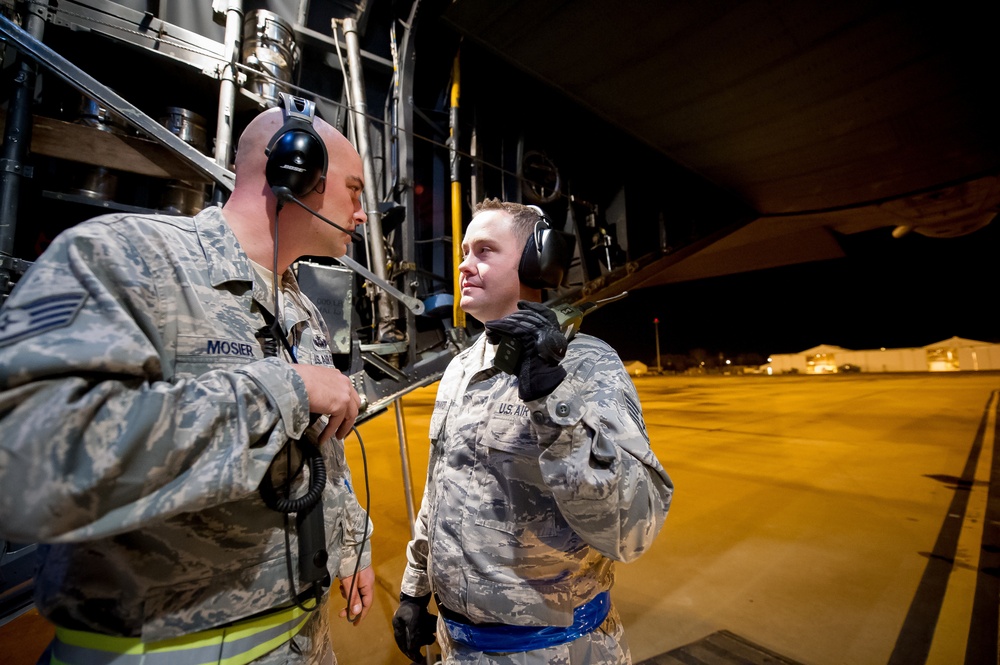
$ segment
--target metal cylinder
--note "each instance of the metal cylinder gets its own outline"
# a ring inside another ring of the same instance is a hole
[[[168,213],[192,216],[204,208],[206,196],[206,186],[202,184],[190,183],[179,180],[170,180],[165,186],[160,202],[161,210]]]
[[[201,152],[206,153],[208,146],[208,138],[205,118],[187,109],[176,107],[168,107],[164,115],[157,119],[161,124],[187,143]]]
[[[86,96],[82,96],[79,103],[74,123],[85,125],[99,130],[123,135],[128,133],[128,125],[124,119],[108,109],[95,100]]]
[[[348,18],[343,20],[343,30],[347,44],[350,83],[352,91],[352,115],[358,147],[358,151],[361,157],[366,186],[362,193],[367,217],[365,227],[368,237],[371,254],[372,272],[383,281],[386,281],[386,252],[382,233],[381,216],[378,205],[377,179],[374,163],[374,157],[371,149],[367,117],[367,108],[359,38],[357,32],[357,23],[354,19]],[[393,330],[396,313],[393,304],[384,294],[377,294],[378,317],[377,327],[380,339]]]
[[[117,192],[118,176],[114,170],[101,166],[81,166],[73,176],[70,192],[82,196],[97,200],[106,201],[114,200]],[[95,100],[84,95],[81,98],[77,108],[77,116],[73,122],[101,131],[125,136],[130,132],[125,120]]]
[[[164,115],[157,121],[189,145],[203,153],[208,150],[208,142],[205,118],[190,110],[178,107],[168,107]],[[205,207],[206,187],[203,183],[193,183],[181,180],[171,180],[166,183],[160,201],[160,209],[171,214],[194,215]]]
[[[278,93],[289,90],[286,84],[292,80],[292,76],[298,64],[300,55],[292,26],[275,13],[265,10],[255,10],[246,14],[243,25],[243,35],[242,58],[244,64],[260,72],[261,76],[249,73],[246,84],[247,89],[274,104],[278,102]]]

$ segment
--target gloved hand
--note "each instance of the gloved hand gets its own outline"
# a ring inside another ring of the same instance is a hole
[[[423,663],[425,659],[421,652],[421,647],[434,643],[437,616],[427,610],[431,595],[415,597],[400,593],[400,605],[394,614],[392,620],[392,626],[395,640],[399,649],[414,662]]]
[[[520,399],[528,401],[548,395],[563,381],[567,374],[559,364],[565,355],[568,343],[560,328],[556,314],[550,309],[539,303],[518,301],[518,311],[499,319],[488,321],[484,324],[488,339],[494,343],[500,342],[502,337],[514,338],[522,348],[513,372],[518,376],[518,390]]]

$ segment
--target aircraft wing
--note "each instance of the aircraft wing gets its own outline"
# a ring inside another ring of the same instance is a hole
[[[747,219],[683,255],[661,263],[644,286],[840,256],[835,236],[882,228],[899,236],[911,231],[934,237],[962,236],[988,224],[1000,209],[1000,131],[990,99],[998,61],[985,8],[967,1],[945,6],[911,3],[750,1],[746,2],[603,2],[539,3],[532,0],[498,3],[456,0],[443,17],[465,37],[576,102],[748,207]]]

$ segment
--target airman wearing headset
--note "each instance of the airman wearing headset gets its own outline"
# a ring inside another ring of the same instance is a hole
[[[580,333],[567,343],[555,314],[541,303],[541,289],[558,287],[571,257],[572,240],[553,228],[538,208],[492,199],[478,205],[462,242],[461,308],[485,324],[485,334],[450,363],[439,385],[430,425],[431,452],[423,500],[408,549],[399,607],[393,617],[394,636],[400,649],[414,661],[423,662],[422,646],[438,640],[447,664],[533,665],[631,663],[620,618],[610,599],[616,561],[631,561],[649,548],[665,521],[674,488],[670,479],[651,450],[635,388],[615,351],[598,339]],[[439,616],[429,610],[433,595]]]
[[[328,585],[337,577],[348,604],[339,614],[355,624],[368,614],[374,591],[367,516],[354,495],[342,441],[352,429],[361,403],[352,383],[333,366],[324,318],[298,288],[290,264],[301,255],[343,256],[355,227],[366,221],[360,197],[364,184],[359,154],[333,127],[314,117],[312,102],[283,96],[281,106],[253,118],[238,142],[235,189],[223,208],[209,207],[193,217],[123,213],[101,216],[64,230],[19,282],[0,312],[0,534],[11,541],[40,544],[35,607],[56,625],[52,663],[138,663],[336,663],[330,641]],[[266,485],[290,502],[316,482],[317,495],[299,512],[319,515],[318,531],[293,515],[270,509],[260,488]],[[294,197],[344,227],[339,230],[300,207],[281,204]],[[309,572],[300,554],[303,539],[314,543]],[[323,473],[302,470],[303,458],[320,459]]]

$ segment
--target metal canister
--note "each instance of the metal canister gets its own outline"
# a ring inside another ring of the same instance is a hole
[[[80,165],[72,176],[71,193],[102,201],[112,201],[117,193],[118,175],[114,170],[101,166]],[[128,135],[128,129],[125,120],[93,99],[83,95],[79,103],[74,123],[87,126],[102,131],[122,135]]]
[[[205,118],[187,109],[176,107],[167,107],[165,115],[159,118],[158,122],[189,145],[203,153],[208,150],[208,141]]]
[[[192,216],[204,208],[206,199],[206,188],[204,184],[191,183],[180,180],[171,180],[166,183],[160,202],[160,209],[164,212]]]
[[[291,24],[272,12],[265,10],[254,10],[246,14],[243,25],[242,62],[261,74],[248,74],[246,85],[247,89],[265,99],[277,104],[279,92],[288,91],[287,83],[291,81],[294,72],[299,62],[300,53]]]
[[[124,118],[104,107],[96,100],[82,95],[79,103],[75,123],[93,127],[100,130],[123,135],[128,134],[128,126]]]
[[[206,185],[199,183],[193,183],[181,180],[172,180],[165,183],[160,202],[160,209],[171,214],[194,215],[204,207],[206,198]],[[205,119],[192,111],[178,107],[167,107],[165,115],[159,118],[158,122],[189,145],[203,153],[208,149],[208,142]]]

